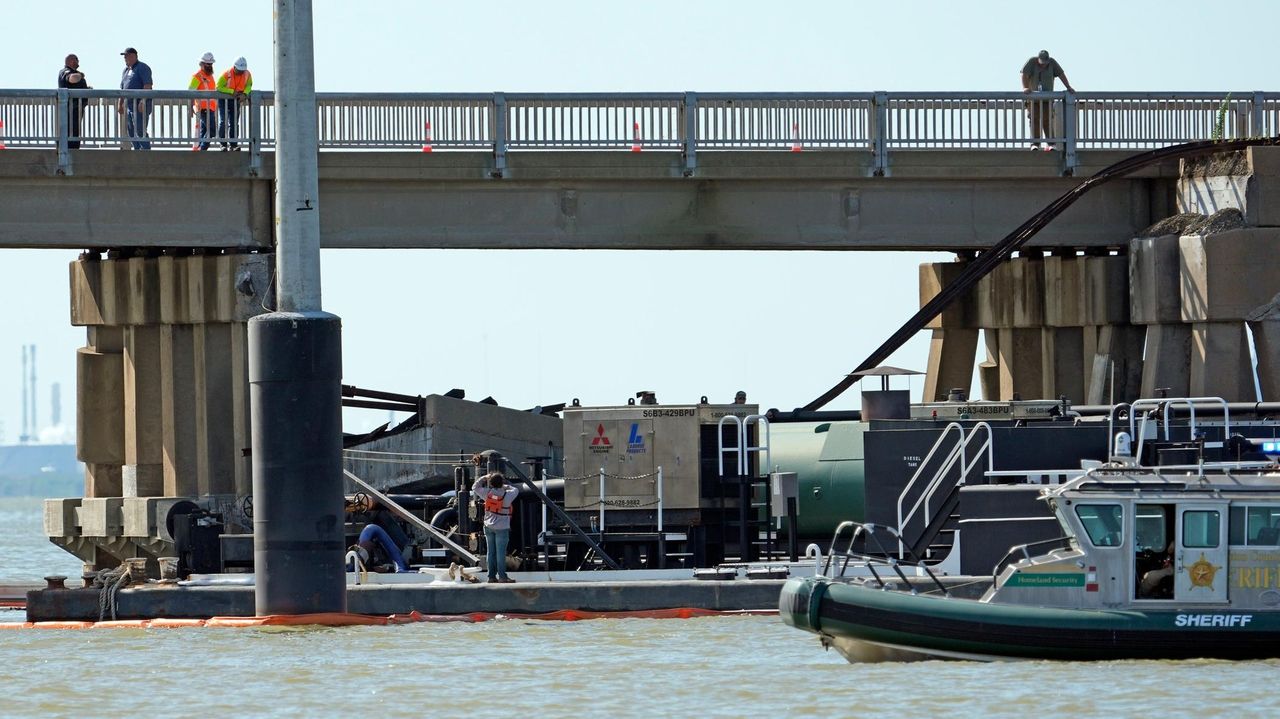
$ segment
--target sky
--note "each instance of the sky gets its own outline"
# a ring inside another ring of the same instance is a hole
[[[703,0],[442,3],[434,0],[315,1],[316,90],[412,92],[839,91],[1017,91],[1022,62],[1042,48],[1050,50],[1079,91],[1276,91],[1271,35],[1280,18],[1280,2],[1241,0],[1223,8],[1199,1],[1122,2],[1086,0],[1037,6],[1011,2],[775,2]],[[739,388],[764,407],[800,407],[837,382],[917,308],[916,265],[948,259],[947,254],[830,252],[334,251],[322,253],[324,308],[344,318],[344,382],[414,395],[464,388],[473,400],[492,395],[505,405],[523,408],[577,399],[588,405],[621,403],[641,390],[655,390],[663,403],[729,400]],[[6,63],[0,66],[0,88],[53,88],[65,53],[76,52],[91,86],[117,87],[123,47],[134,46],[153,70],[156,88],[184,88],[203,52],[214,52],[219,72],[243,54],[259,89],[272,89],[272,3],[261,0],[223,0],[212,13],[159,0],[133,0],[129,13],[110,3],[24,4],[22,24],[5,26]],[[46,440],[68,434],[48,427],[50,383],[61,383],[63,418],[74,425],[75,348],[84,345],[84,330],[69,326],[67,266],[75,251],[0,250],[0,335],[0,444],[15,442],[21,429],[21,347],[38,345],[38,418]],[[924,370],[928,341],[921,335],[888,362]],[[356,432],[387,420],[385,412],[347,411],[346,430]],[[856,408],[857,391],[850,391],[827,408]]]

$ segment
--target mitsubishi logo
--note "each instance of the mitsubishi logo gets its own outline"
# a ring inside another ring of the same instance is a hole
[[[591,442],[591,446],[610,446],[610,440],[605,435],[605,430],[602,424],[598,424],[595,438],[594,436]]]

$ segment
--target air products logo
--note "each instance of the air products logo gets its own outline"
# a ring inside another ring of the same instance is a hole
[[[632,454],[645,453],[646,449],[644,437],[640,432],[638,423],[632,423],[627,445],[627,453]]]

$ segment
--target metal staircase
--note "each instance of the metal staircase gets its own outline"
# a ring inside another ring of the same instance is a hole
[[[950,549],[958,520],[959,488],[970,482],[976,469],[980,478],[993,469],[993,434],[989,423],[979,421],[966,432],[962,425],[953,421],[947,425],[900,494],[897,503],[898,558],[904,558],[910,554],[932,559]],[[970,448],[978,439],[984,438],[975,448]],[[981,464],[985,458],[985,469]]]

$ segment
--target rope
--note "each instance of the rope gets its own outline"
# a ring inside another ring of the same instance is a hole
[[[122,564],[117,567],[98,571],[94,579],[94,586],[99,588],[99,621],[103,621],[109,612],[111,620],[117,619],[117,593],[120,589],[129,584],[132,578],[127,564]]]

